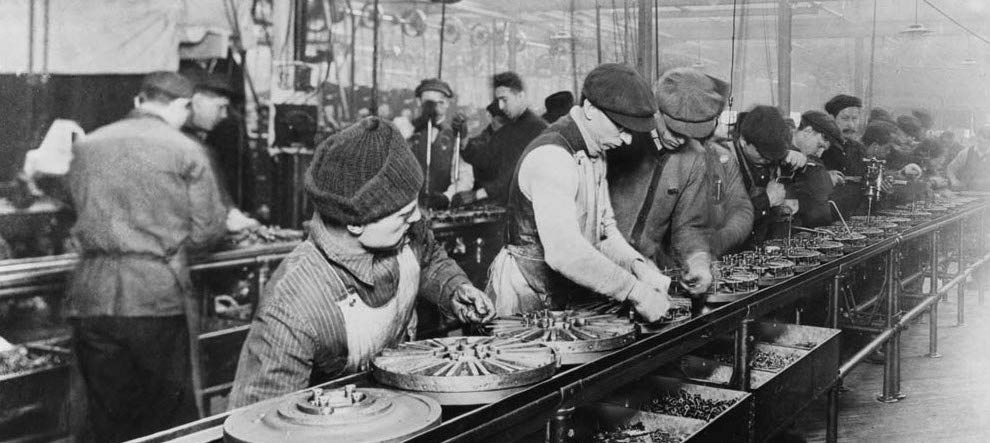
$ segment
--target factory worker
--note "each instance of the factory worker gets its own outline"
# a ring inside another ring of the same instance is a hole
[[[417,296],[436,304],[442,313],[465,322],[485,322],[495,313],[485,294],[472,286],[463,271],[448,257],[420,213],[416,200],[425,176],[395,125],[370,116],[331,137],[318,147],[305,178],[306,191],[316,209],[307,241],[298,246],[281,264],[266,287],[240,357],[229,404],[233,408],[296,391],[314,384],[366,369],[374,355],[386,347],[398,344],[415,329],[414,307]]]

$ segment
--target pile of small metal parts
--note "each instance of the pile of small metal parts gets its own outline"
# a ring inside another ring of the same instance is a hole
[[[431,217],[432,223],[440,225],[464,225],[495,221],[501,219],[506,212],[505,208],[494,205],[483,205],[481,206],[475,206],[465,209],[454,209],[437,211],[433,212]]]
[[[13,349],[6,351],[0,353],[0,376],[7,376],[27,372],[46,369],[59,366],[65,363],[62,357],[56,353],[40,352],[33,351],[23,346],[18,346]]]
[[[619,426],[610,431],[600,431],[595,434],[592,441],[596,443],[678,443],[684,440],[686,436],[680,435],[663,430],[657,430],[649,431],[641,421],[627,426]]]
[[[800,359],[800,355],[789,354],[785,354],[777,352],[768,351],[764,349],[756,349],[751,359],[751,365],[753,369],[764,370],[774,372],[779,371],[796,361]]]
[[[243,248],[258,245],[287,242],[299,241],[303,239],[304,235],[302,231],[271,226],[263,226],[258,228],[227,234],[224,241],[224,245],[229,249]]]
[[[680,388],[677,392],[664,394],[651,400],[643,409],[647,411],[660,414],[684,417],[710,421],[727,409],[733,404],[733,400],[722,400],[707,398],[701,395],[688,392]]]

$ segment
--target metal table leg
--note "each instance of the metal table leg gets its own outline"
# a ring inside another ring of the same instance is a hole
[[[897,402],[906,397],[900,393],[899,331],[894,330],[889,339],[885,344],[885,356],[882,392],[876,400],[886,403]],[[888,291],[886,322],[886,329],[892,329],[895,323],[895,319],[899,314],[898,292],[896,282],[897,249],[889,251],[887,258],[885,278],[886,278]]]
[[[930,274],[930,279],[929,296],[936,295],[939,289],[938,280],[938,242],[939,235],[938,231],[934,231],[931,235],[930,240],[930,256],[929,260]],[[939,301],[937,298],[932,304],[929,310],[930,341],[928,358],[940,358],[941,356],[938,351],[938,305]]]
[[[957,294],[957,325],[961,326],[965,325],[965,301],[964,297],[965,293],[965,279],[964,279],[958,283]],[[962,219],[959,221],[958,242],[958,272],[962,273],[965,267],[963,255],[964,249],[964,237],[963,233],[966,220]]]
[[[838,421],[838,401],[839,393],[842,388],[842,378],[837,378],[835,385],[828,391],[826,421],[826,443],[837,443]],[[828,317],[827,326],[830,328],[838,328],[839,314],[839,300],[840,296],[842,275],[838,274],[833,276],[831,284],[829,288],[828,309]]]

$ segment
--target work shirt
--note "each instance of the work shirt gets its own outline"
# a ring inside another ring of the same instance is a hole
[[[110,316],[170,316],[183,314],[183,297],[191,287],[185,252],[187,248],[202,248],[223,235],[226,212],[206,155],[199,144],[156,116],[135,111],[124,119],[100,128],[73,145],[73,158],[67,178],[78,221],[71,231],[79,245],[81,258],[68,286],[66,313],[69,317]]]
[[[693,139],[677,150],[659,149],[649,133],[634,134],[632,145],[608,153],[608,182],[617,228],[635,249],[664,268],[686,265],[686,259],[697,253],[710,254],[710,232],[707,215],[709,186],[706,182],[705,158],[702,146]]]
[[[970,147],[963,150],[951,161],[947,167],[948,174],[963,183],[967,190],[978,191],[990,191],[990,149],[986,150],[981,150],[975,147]]]
[[[805,167],[796,173],[792,183],[789,187],[788,193],[792,193],[799,202],[799,211],[795,216],[796,222],[805,227],[816,227],[829,225],[833,222],[832,209],[828,202],[833,189],[830,175],[820,158],[808,155]]]
[[[406,285],[409,274],[417,277],[411,290],[436,305],[445,316],[451,317],[451,299],[460,286],[471,283],[435,240],[426,220],[414,223],[407,234],[407,243],[392,251],[372,253],[346,238],[350,234],[339,228],[328,227],[316,216],[310,226],[310,238],[295,248],[279,266],[266,286],[241,353],[230,399],[231,409],[295,391],[365,368],[373,355],[385,347],[396,344],[409,334],[414,309]]]
[[[753,246],[780,234],[780,227],[777,226],[783,217],[780,207],[771,207],[766,188],[770,181],[777,178],[779,174],[776,170],[777,166],[769,164],[757,164],[750,161],[737,141],[734,147],[734,151],[744,185],[750,198],[753,210],[753,218],[752,229],[747,242],[748,246]]]
[[[490,124],[479,135],[470,139],[462,153],[464,159],[471,164],[474,170],[475,189],[483,189],[493,203],[504,204],[515,167],[524,149],[534,139],[547,127],[546,123],[528,108],[520,116],[504,125],[497,130],[493,130]]]

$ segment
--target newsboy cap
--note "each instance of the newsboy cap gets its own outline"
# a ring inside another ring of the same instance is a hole
[[[186,77],[176,72],[167,71],[151,72],[145,76],[139,89],[143,92],[160,92],[175,98],[191,98],[194,91],[193,83]]]
[[[638,132],[649,132],[657,128],[654,118],[657,108],[655,98],[647,80],[632,68],[626,65],[617,63],[604,63],[593,69],[585,78],[582,89],[582,94],[592,105],[601,110],[615,122],[627,129]]]
[[[448,98],[453,96],[453,92],[448,83],[436,78],[429,78],[421,81],[415,90],[415,96],[420,97],[423,92],[432,90],[442,93]]]
[[[718,117],[725,105],[728,91],[728,84],[722,80],[712,77],[692,68],[676,68],[666,71],[657,82],[656,97],[666,126],[674,132],[694,138],[704,138],[714,132]]]
[[[812,110],[806,112],[801,115],[801,128],[811,126],[817,132],[823,135],[830,143],[842,144],[844,143],[841,131],[838,127],[833,118],[826,113]]]

